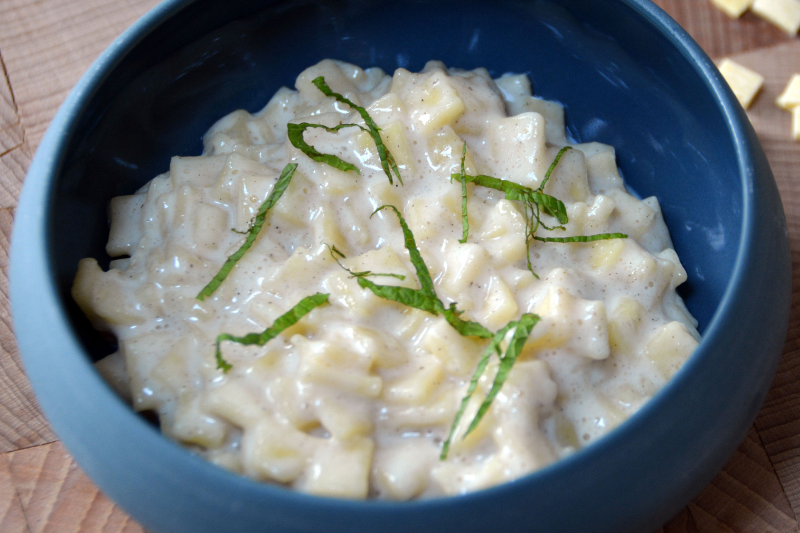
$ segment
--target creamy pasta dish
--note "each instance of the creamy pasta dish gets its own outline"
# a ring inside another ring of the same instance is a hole
[[[698,345],[697,324],[674,289],[686,279],[654,197],[639,200],[625,189],[611,145],[572,142],[565,132],[563,106],[533,96],[525,74],[491,78],[485,68],[462,72],[431,61],[420,74],[399,69],[393,75],[327,59],[299,74],[295,90],[282,87],[258,114],[238,110],[222,118],[205,134],[203,156],[172,158],[169,169],[134,194],[110,201],[109,271],[90,258],[80,262],[72,294],[95,327],[115,334],[119,350],[97,363],[98,370],[136,410],[157,412],[162,433],[216,464],[255,479],[325,496],[400,500],[466,493],[518,478],[584,448],[629,418],[671,378]]]

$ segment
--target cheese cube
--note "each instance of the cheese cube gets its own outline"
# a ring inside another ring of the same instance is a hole
[[[650,360],[659,372],[667,379],[673,375],[689,357],[697,346],[698,343],[683,323],[673,321],[660,328],[647,343],[643,354],[646,359]]]
[[[585,227],[584,231],[591,233],[595,233],[604,232],[609,219],[616,209],[616,203],[611,197],[602,195],[596,196],[586,213]]]
[[[417,430],[437,425],[450,425],[454,419],[459,403],[452,395],[452,390],[448,390],[435,394],[429,401],[422,405],[408,405],[388,406],[387,411],[387,420],[382,423],[396,431]],[[467,413],[464,418],[471,420]]]
[[[204,203],[200,203],[195,207],[193,226],[194,243],[202,250],[216,250],[221,244],[225,242],[224,237],[228,228],[229,221],[228,211],[214,205]]]
[[[428,400],[444,378],[444,372],[441,364],[437,358],[428,358],[424,363],[420,365],[419,369],[408,375],[400,378],[392,382],[384,393],[385,399],[390,402],[409,405],[422,405]]]
[[[374,398],[379,397],[382,391],[383,383],[380,377],[370,374],[373,360],[370,354],[361,354],[339,345],[322,341],[309,341],[298,334],[290,339],[301,355],[301,359],[298,376],[302,381],[324,385],[343,392]]]
[[[335,397],[317,399],[315,403],[316,411],[323,426],[334,438],[344,440],[361,436],[367,436],[373,432],[373,424],[371,418],[371,409],[363,403],[350,404],[336,400]]]
[[[751,8],[753,12],[782,29],[788,34],[793,36],[797,34],[800,27],[800,0],[755,0]]]
[[[800,141],[800,106],[798,106],[792,109],[792,136],[795,141]]]
[[[507,179],[523,185],[535,188],[543,180],[548,164],[545,137],[545,119],[539,113],[527,112],[512,117],[502,118],[492,120],[489,125],[489,141],[493,156],[497,165],[498,172]]]
[[[752,4],[754,0],[711,0],[712,4],[724,12],[729,16],[733,18],[739,18]]]
[[[407,500],[418,495],[426,488],[431,464],[430,460],[424,460],[427,450],[418,443],[404,442],[400,445],[388,447],[376,453],[373,479],[382,494],[394,500]],[[403,439],[407,441],[412,439]]]
[[[301,475],[306,468],[307,462],[313,452],[315,443],[311,437],[289,425],[280,423],[271,416],[266,416],[253,427],[246,429],[241,442],[242,454],[245,471],[249,476],[259,479],[273,480],[284,483],[291,482]]]
[[[618,353],[628,353],[631,349],[633,342],[632,342],[641,322],[641,317],[644,312],[643,306],[634,299],[626,297],[622,297],[618,302],[611,314],[608,324],[608,330],[609,342],[611,349]]]
[[[212,388],[207,394],[203,404],[204,410],[210,414],[228,421],[237,426],[244,429],[255,427],[264,418],[264,411],[255,394],[250,391],[231,382],[227,382],[220,386]]]
[[[370,472],[374,447],[373,440],[366,438],[355,438],[342,442],[330,440],[323,446],[319,446],[313,456],[302,490],[312,494],[343,498],[354,498],[361,499],[366,498],[368,491]]]
[[[401,122],[396,121],[382,128],[380,135],[384,144],[394,158],[399,168],[405,171],[412,173],[415,171],[413,162],[413,158],[405,132],[405,128]]]
[[[326,59],[304,70],[298,77],[296,81],[296,88],[301,96],[312,105],[318,105],[327,97],[312,83],[314,79],[321,76],[324,77],[325,83],[335,92],[343,95],[355,103],[360,104],[357,95],[357,87],[353,84],[353,80],[343,71],[339,62],[330,59]]]
[[[135,324],[144,323],[146,314],[144,306],[134,298],[130,291],[123,287],[130,278],[122,271],[114,269],[104,273],[95,259],[85,258],[80,261],[72,289],[72,295],[74,299],[96,328],[101,329],[107,324],[129,326]]]
[[[449,174],[461,172],[461,159],[463,151],[464,141],[449,125],[445,125],[435,134],[430,137],[428,142],[431,155],[430,161],[438,168],[444,166]],[[471,150],[467,149],[464,159],[465,165],[465,174],[472,175],[478,174],[476,168],[472,155]]]
[[[611,240],[601,240],[591,245],[590,260],[591,268],[598,269],[610,269],[618,262],[625,247],[625,243],[623,239],[613,239]]]
[[[463,337],[442,318],[436,318],[430,322],[429,326],[422,335],[420,341],[420,347],[436,357],[442,364],[447,373],[463,376],[473,371],[483,347],[474,337]]]
[[[513,294],[506,284],[497,276],[492,276],[490,279],[486,297],[483,305],[481,323],[485,324],[492,329],[499,329],[515,317],[519,309]]]
[[[184,185],[189,185],[197,187],[208,187],[214,185],[223,169],[227,158],[224,154],[223,155],[207,156],[185,157],[176,156],[171,159],[170,164],[170,177],[174,190]]]
[[[184,397],[178,400],[176,409],[173,413],[161,416],[161,426],[162,432],[171,438],[189,444],[195,444],[207,448],[218,448],[222,446],[227,436],[227,424],[216,418],[209,416],[200,409],[198,400],[188,400]]]
[[[625,189],[616,164],[615,151],[603,151],[587,157],[586,161],[588,178],[590,188],[594,194],[603,193],[612,189]]]
[[[447,293],[455,298],[468,288],[470,284],[480,275],[489,259],[489,256],[485,248],[477,244],[469,243],[461,243],[445,240],[445,271],[442,282],[443,287]]]
[[[106,246],[106,251],[112,258],[126,255],[132,255],[133,251],[137,246],[141,237],[142,231],[140,219],[142,210],[146,199],[144,193],[127,196],[118,196],[111,199],[109,209],[109,217],[111,222],[108,242]]]
[[[777,99],[776,101],[776,105],[788,111],[797,106],[800,105],[800,74],[794,74],[791,78],[785,89]]]
[[[565,447],[570,448],[579,449],[581,446],[574,426],[570,419],[562,413],[555,414],[555,434],[559,444]]]
[[[422,133],[428,135],[445,125],[454,123],[466,110],[465,106],[455,89],[448,80],[445,72],[435,72],[426,82],[409,90],[405,98],[405,102],[412,111],[411,117],[419,126]]]
[[[724,59],[719,66],[719,70],[743,107],[747,109],[763,85],[764,79],[761,75],[729,59]]]

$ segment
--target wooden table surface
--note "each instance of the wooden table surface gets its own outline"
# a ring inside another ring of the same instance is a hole
[[[19,358],[9,313],[7,279],[9,238],[16,204],[29,163],[52,117],[76,81],[105,47],[135,20],[158,2],[154,0],[0,0],[0,533],[140,532],[144,529],[110,501],[83,474],[55,436],[39,408]],[[764,89],[748,113],[767,154],[780,189],[788,221],[792,247],[793,279],[793,306],[783,358],[766,401],[751,431],[724,469],[698,497],[662,528],[662,532],[797,532],[800,513],[800,142],[790,141],[790,116],[772,104],[792,73],[800,71],[800,38],[789,36],[748,12],[740,20],[730,20],[705,0],[655,0],[691,34],[712,58],[731,57],[766,77]]]

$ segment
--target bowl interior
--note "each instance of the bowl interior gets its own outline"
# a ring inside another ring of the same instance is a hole
[[[168,21],[157,28],[101,84],[66,145],[65,160],[58,178],[50,228],[51,259],[70,319],[95,358],[114,349],[93,332],[68,295],[79,258],[92,256],[107,264],[104,248],[108,230],[106,206],[112,196],[131,193],[168,168],[171,155],[200,155],[202,134],[219,118],[236,109],[259,110],[281,85],[291,86],[299,71],[329,56],[365,67],[378,66],[390,73],[399,66],[417,71],[430,59],[441,59],[449,66],[467,69],[485,66],[494,77],[507,72],[528,73],[536,95],[564,103],[569,133],[580,142],[599,141],[616,147],[619,166],[630,188],[642,197],[657,195],[676,248],[690,277],[680,291],[703,331],[714,313],[731,276],[741,231],[742,197],[735,148],[712,93],[697,90],[697,73],[685,73],[685,59],[642,23],[618,28],[614,11],[630,9],[621,3],[604,3],[600,12],[596,2],[581,0],[492,2],[453,0],[419,2],[340,1],[259,3],[242,0],[220,4],[201,1],[187,7],[179,22]]]

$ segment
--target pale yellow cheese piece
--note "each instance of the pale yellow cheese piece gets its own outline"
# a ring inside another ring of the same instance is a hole
[[[711,0],[712,4],[713,4],[732,18],[739,18],[752,4],[754,0]]]
[[[800,0],[755,0],[751,8],[753,12],[780,28],[790,35],[796,35],[800,26]]]
[[[764,79],[761,75],[729,59],[724,59],[719,66],[720,72],[727,82],[743,107],[747,109],[763,85]]]
[[[431,134],[443,126],[455,122],[466,110],[464,103],[444,72],[436,72],[424,83],[411,89],[405,96],[404,100],[408,108],[412,109],[411,117],[424,134]]]
[[[792,109],[792,136],[795,141],[800,141],[800,106],[797,106]]]
[[[800,105],[800,74],[797,73],[792,75],[786,87],[776,100],[776,105],[788,111],[797,106]]]

